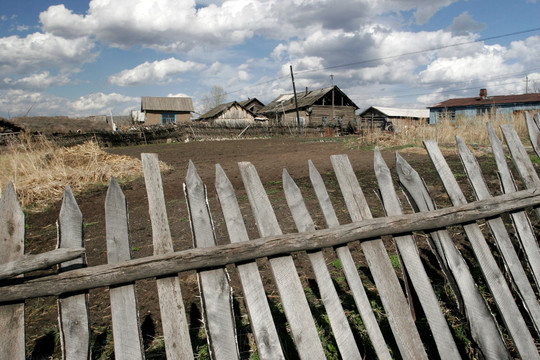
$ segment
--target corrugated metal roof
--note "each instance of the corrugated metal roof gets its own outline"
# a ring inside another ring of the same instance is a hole
[[[141,111],[165,111],[190,112],[194,111],[193,103],[191,97],[157,97],[143,96],[141,100]]]
[[[361,116],[370,109],[372,108],[377,110],[385,115],[389,117],[400,118],[429,118],[429,109],[417,109],[395,108],[375,106],[373,106],[361,113],[360,116]]]
[[[459,107],[476,106],[474,107],[486,106],[490,106],[502,104],[523,103],[540,103],[540,93],[532,93],[534,94],[510,95],[494,96],[480,97],[460,98],[450,99],[439,103],[429,107],[430,108],[438,108]]]

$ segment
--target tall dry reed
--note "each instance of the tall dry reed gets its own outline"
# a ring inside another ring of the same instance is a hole
[[[108,183],[113,176],[121,181],[125,181],[136,178],[142,174],[142,168],[140,160],[128,157],[109,154],[102,150],[94,140],[74,147],[61,147],[44,137],[32,138],[28,136],[22,135],[0,154],[0,166],[3,170],[0,176],[0,184],[2,191],[9,181],[13,182],[21,205],[28,211],[39,211],[56,201],[60,200],[67,184],[76,194],[92,186]]]
[[[422,146],[424,140],[435,140],[442,146],[454,146],[456,136],[460,136],[468,145],[489,145],[489,139],[486,124],[489,121],[500,139],[502,139],[502,134],[500,129],[500,125],[505,124],[512,124],[524,142],[528,141],[525,119],[523,114],[511,115],[502,114],[490,119],[489,116],[481,116],[460,118],[455,120],[447,119],[443,119],[434,125],[431,125],[412,120],[393,120],[394,128],[394,132],[386,133],[377,130],[365,132],[358,141],[367,145],[376,145],[382,147],[405,146]]]

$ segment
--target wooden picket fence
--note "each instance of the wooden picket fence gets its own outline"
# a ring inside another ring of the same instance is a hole
[[[296,352],[302,360],[327,358],[292,255],[297,252],[307,252],[340,358],[359,359],[365,357],[351,327],[322,251],[333,251],[341,263],[347,284],[377,358],[428,359],[425,344],[429,336],[440,359],[458,359],[462,356],[419,254],[415,232],[424,232],[459,305],[466,317],[472,339],[480,354],[487,359],[509,359],[515,354],[524,359],[539,359],[540,305],[538,299],[540,272],[540,253],[535,231],[528,216],[540,215],[540,179],[513,126],[501,126],[507,151],[488,123],[488,130],[504,195],[491,196],[476,159],[461,139],[457,138],[457,149],[477,199],[469,204],[436,143],[426,140],[425,147],[453,205],[438,209],[421,177],[400,155],[396,153],[396,173],[415,213],[404,214],[388,167],[377,148],[374,153],[374,167],[386,216],[374,219],[347,155],[332,155],[331,160],[351,220],[350,224],[340,225],[323,180],[313,163],[308,163],[311,182],[327,225],[327,229],[317,229],[300,190],[286,170],[283,174],[283,187],[298,233],[283,234],[266,192],[253,165],[244,161],[238,164],[260,237],[250,241],[233,186],[220,166],[216,166],[216,189],[231,243],[218,247],[205,187],[191,161],[184,185],[195,248],[177,252],[173,249],[157,155],[143,153],[142,160],[151,220],[154,255],[138,259],[130,259],[126,200],[117,182],[112,180],[106,196],[106,235],[108,264],[86,267],[84,258],[82,214],[69,187],[65,191],[58,222],[58,249],[38,255],[24,255],[24,217],[11,184],[3,192],[0,205],[0,359],[25,359],[25,299],[57,295],[60,336],[63,359],[90,359],[90,332],[87,301],[89,289],[109,286],[115,358],[120,359],[144,359],[137,307],[135,281],[156,278],[166,355],[168,359],[186,359],[194,357],[180,284],[181,272],[196,269],[206,333],[211,356],[216,359],[240,358],[230,282],[225,266],[233,264],[238,273],[258,357],[262,359],[284,359],[286,355],[269,304],[256,259],[267,258]],[[368,296],[350,247],[352,241],[359,241],[394,338],[383,334],[372,308],[372,295]],[[489,308],[477,282],[448,229],[460,225],[468,239],[485,283],[498,312],[496,317]],[[404,291],[381,238],[390,235],[393,239],[404,274]],[[540,117],[525,115],[534,151],[540,153]],[[415,321],[413,296],[425,315],[430,331],[420,331]],[[57,265],[57,274],[27,279],[22,274]],[[518,190],[507,161],[510,155],[524,190]],[[505,266],[500,269],[489,244],[496,246]],[[486,237],[479,222],[488,226],[493,236]]]

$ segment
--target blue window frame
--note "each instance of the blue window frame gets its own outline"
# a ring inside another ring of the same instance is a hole
[[[162,113],[161,118],[161,123],[164,124],[176,124],[176,114],[174,113]]]

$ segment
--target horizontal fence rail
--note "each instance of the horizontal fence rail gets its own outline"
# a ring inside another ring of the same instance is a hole
[[[540,205],[540,181],[530,157],[511,125],[501,128],[512,161],[512,171],[503,144],[489,123],[487,127],[503,194],[493,196],[487,186],[477,159],[462,140],[457,137],[457,150],[475,197],[469,202],[435,141],[425,141],[425,148],[453,206],[437,209],[428,185],[403,157],[397,153],[394,175],[377,148],[374,152],[374,168],[381,204],[386,216],[374,217],[347,155],[329,156],[350,223],[341,225],[324,179],[311,161],[307,163],[311,188],[327,228],[318,228],[304,192],[285,168],[282,179],[285,202],[297,232],[284,234],[278,219],[288,215],[275,210],[253,164],[240,161],[239,168],[258,236],[249,235],[235,189],[223,168],[216,164],[215,189],[208,190],[190,160],[184,187],[193,243],[190,250],[174,251],[173,240],[178,234],[171,233],[157,155],[143,153],[142,158],[152,233],[153,255],[132,260],[127,203],[118,181],[112,180],[105,199],[106,264],[87,266],[84,246],[82,214],[70,188],[66,187],[58,222],[58,249],[34,255],[24,255],[24,217],[11,182],[3,192],[0,201],[0,351],[0,359],[26,359],[25,326],[25,300],[55,295],[58,302],[59,335],[63,359],[90,359],[91,353],[88,299],[90,289],[108,288],[114,353],[116,359],[144,359],[146,350],[137,300],[137,281],[155,281],[159,304],[164,353],[168,359],[194,358],[196,349],[191,338],[189,313],[182,292],[184,273],[195,270],[200,300],[201,318],[211,359],[257,358],[266,359],[324,359],[330,357],[356,359],[369,357],[415,359],[429,358],[454,359],[464,357],[539,359],[540,327],[539,279],[540,251],[532,216],[538,216]],[[431,277],[433,266],[448,285],[449,297],[464,318],[476,354],[466,353]],[[227,245],[217,235],[207,191],[215,191],[223,215]],[[239,319],[245,317],[253,338],[253,348],[248,356],[241,350]],[[539,151],[540,118],[525,115],[533,150]],[[457,226],[466,237],[471,252],[465,257],[453,234]],[[419,249],[419,239],[427,240],[434,262],[427,263]],[[315,284],[319,306],[315,307],[306,287],[306,276]],[[313,274],[306,275],[298,268],[297,257],[305,255]],[[330,267],[328,258],[339,260],[339,275]],[[233,288],[232,271],[239,280],[240,296]],[[41,275],[35,270],[57,268],[53,274]],[[277,319],[276,305],[284,318]],[[401,204],[404,197],[412,209]],[[520,178],[514,182],[513,170]],[[323,330],[320,315],[327,325]]]

